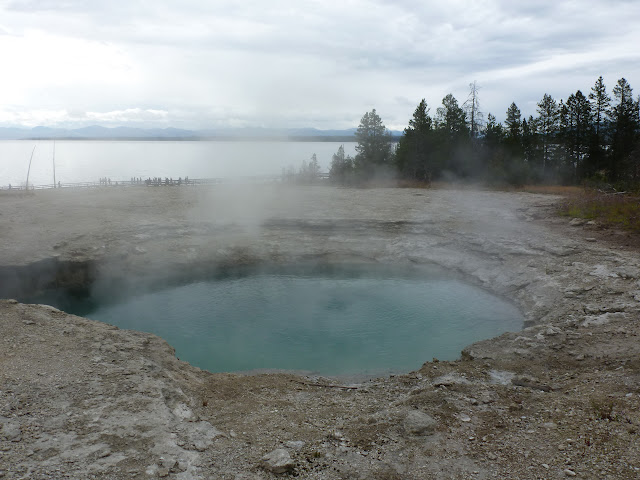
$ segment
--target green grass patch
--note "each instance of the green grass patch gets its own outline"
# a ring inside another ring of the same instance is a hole
[[[593,220],[606,227],[615,227],[636,233],[640,233],[640,197],[635,195],[619,194],[608,194],[595,191],[583,190],[582,192],[569,195],[560,207],[559,212],[563,216]]]

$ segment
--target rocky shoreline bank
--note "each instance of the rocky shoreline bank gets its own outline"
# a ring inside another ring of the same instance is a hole
[[[597,226],[556,218],[551,211],[557,196],[460,190],[291,188],[251,187],[155,190],[143,189],[41,192],[34,196],[4,196],[0,222],[0,288],[5,298],[52,285],[62,288],[152,288],[165,281],[180,281],[239,264],[360,261],[399,264],[437,265],[518,304],[526,318],[525,329],[468,346],[456,362],[428,362],[414,372],[350,385],[331,379],[280,374],[259,375],[209,374],[178,360],[164,341],[152,335],[121,330],[53,309],[5,300],[0,303],[0,404],[0,478],[204,478],[257,479],[288,475],[322,479],[365,478],[393,479],[452,478],[637,478],[640,474],[640,348],[638,340],[640,311],[640,262],[637,251],[606,242]]]

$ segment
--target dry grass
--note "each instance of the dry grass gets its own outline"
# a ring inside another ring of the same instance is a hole
[[[477,183],[455,183],[440,181],[436,181],[429,184],[421,184],[418,182],[410,183],[412,182],[399,183],[398,187],[407,187],[441,189],[445,190],[454,189],[469,189],[473,190],[482,189],[493,191],[521,192],[567,196],[582,195],[585,191],[584,187],[574,186],[550,185],[501,186],[494,186]]]
[[[434,187],[434,186],[431,182],[425,181],[411,180],[405,179],[401,179],[396,181],[396,187],[401,188],[422,188],[422,189]]]
[[[579,186],[547,185],[528,185],[521,187],[514,187],[502,188],[488,187],[475,184],[459,184],[440,181],[429,184],[417,182],[404,181],[397,184],[399,188],[428,188],[436,190],[460,189],[458,190],[485,188],[492,190],[555,195],[565,197],[558,211],[561,216],[582,218],[597,221],[603,228],[612,227],[618,228],[635,233],[640,233],[640,196],[636,194],[627,194],[605,193],[600,191]]]
[[[547,194],[570,196],[580,195],[584,194],[585,190],[583,187],[573,186],[551,185],[527,185],[518,189],[518,190],[530,193]]]
[[[558,212],[564,216],[582,218],[596,221],[606,227],[614,227],[640,234],[640,198],[634,195],[608,194],[590,190],[582,190],[582,192],[573,195],[569,195]]]

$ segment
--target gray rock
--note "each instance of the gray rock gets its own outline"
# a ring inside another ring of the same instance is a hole
[[[471,420],[471,419],[468,415],[464,414],[460,414],[458,417],[460,421],[465,422],[470,422]]]
[[[507,371],[489,370],[490,383],[504,385],[509,385],[514,377],[515,373]]]
[[[433,385],[436,387],[444,386],[448,387],[453,385],[464,384],[470,384],[471,382],[461,375],[456,373],[451,373],[439,377],[433,380]]]
[[[429,415],[418,410],[412,410],[407,413],[404,422],[404,428],[407,433],[417,435],[430,435],[434,434],[437,423],[435,419]]]
[[[262,457],[261,462],[261,466],[265,469],[276,474],[283,474],[292,471],[295,465],[288,451],[284,449],[276,449]]]
[[[8,421],[10,422],[5,423],[1,431],[3,437],[9,441],[18,442],[22,439],[22,433],[19,422]]]
[[[295,450],[299,450],[303,448],[305,444],[305,442],[303,441],[289,441],[285,442],[285,444],[287,447]]]
[[[170,471],[175,467],[176,467],[178,463],[176,459],[172,457],[161,457],[159,464],[161,468],[162,467],[167,469]]]
[[[157,476],[161,478],[165,478],[165,477],[169,476],[171,470],[165,467],[159,467],[157,470]]]

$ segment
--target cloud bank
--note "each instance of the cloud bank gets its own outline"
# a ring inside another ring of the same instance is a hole
[[[511,2],[507,1],[327,1],[234,1],[90,2],[79,0],[18,0],[0,2],[0,50],[3,60],[3,73],[0,77],[0,126],[39,125],[73,127],[86,125],[203,128],[237,127],[242,126],[341,128],[356,127],[363,113],[375,107],[389,128],[403,129],[421,98],[426,98],[433,113],[445,95],[452,92],[461,103],[467,98],[469,82],[478,81],[482,109],[502,120],[511,101],[517,103],[524,115],[535,114],[536,104],[545,92],[562,99],[579,89],[587,93],[599,75],[603,75],[609,91],[623,75],[639,93],[640,85],[640,1]]]

